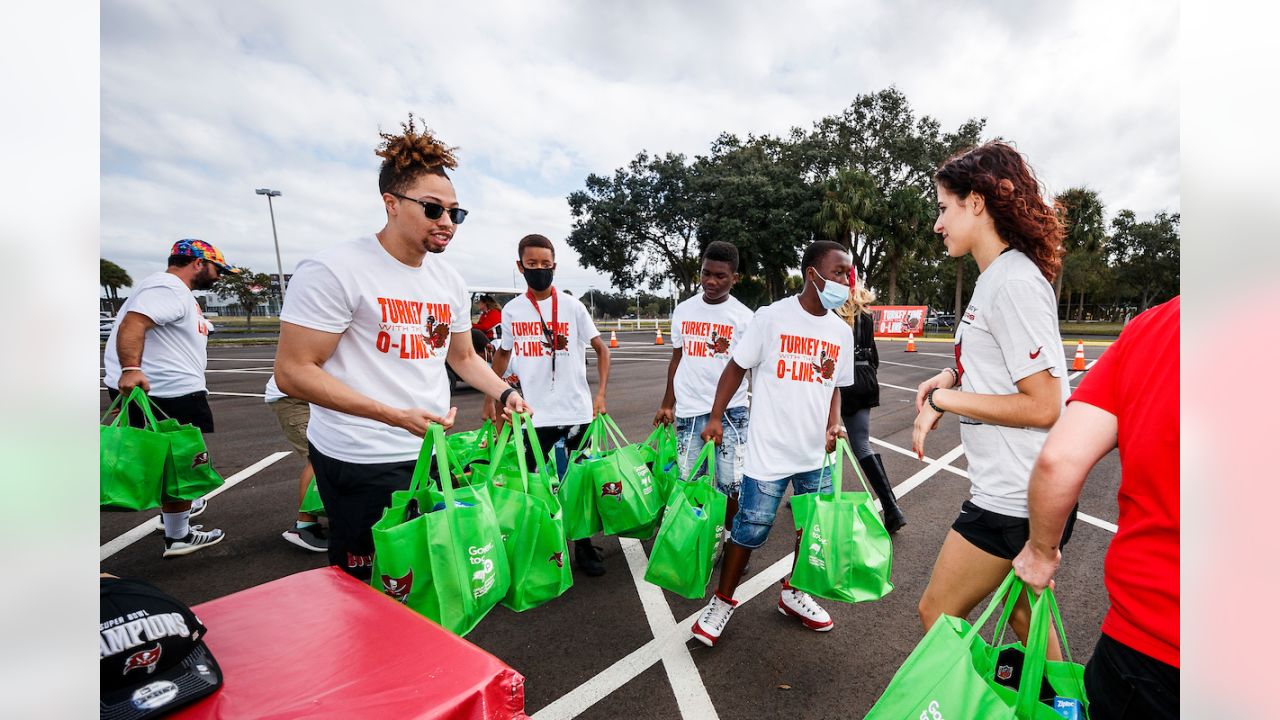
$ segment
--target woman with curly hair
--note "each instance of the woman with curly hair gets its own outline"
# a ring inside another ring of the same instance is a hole
[[[1002,582],[1028,537],[1027,491],[1031,469],[1069,394],[1065,359],[1057,318],[1057,304],[1051,284],[1061,267],[1062,228],[1056,210],[1042,199],[1041,186],[1023,157],[1010,145],[996,140],[949,158],[935,174],[939,214],[934,227],[952,258],[972,254],[981,272],[969,304],[957,327],[954,347],[956,363],[918,386],[912,449],[923,459],[926,437],[946,411],[958,415],[971,484],[971,498],[965,501],[942,546],[917,610],[927,632],[941,613],[963,618]],[[1010,624],[1025,643],[1030,608],[1024,596],[1015,608]],[[1074,510],[1063,534],[1062,544],[1069,538],[1075,518]],[[1057,638],[1052,638],[1050,653],[1057,658]]]
[[[851,292],[848,301],[834,312],[851,325],[855,339],[855,384],[840,388],[842,421],[847,429],[850,446],[872,489],[880,499],[885,527],[892,535],[907,523],[898,505],[881,458],[871,447],[869,427],[871,409],[879,405],[878,365],[879,359],[874,337],[874,319],[868,306],[875,301],[875,293],[859,278],[851,277]]]

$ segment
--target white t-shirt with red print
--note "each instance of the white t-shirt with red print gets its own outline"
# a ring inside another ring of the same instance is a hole
[[[675,416],[683,418],[694,417],[707,414],[711,411],[719,379],[754,315],[752,311],[732,296],[717,304],[708,304],[700,294],[679,303],[672,314],[671,341],[673,347],[683,351],[673,382],[676,403]],[[729,408],[748,406],[748,383],[745,377],[729,404]]]
[[[117,349],[118,331],[121,320],[130,312],[137,312],[151,319],[156,326],[146,331],[141,366],[150,384],[149,394],[158,398],[172,398],[206,390],[206,380],[208,327],[197,301],[185,283],[172,273],[162,271],[151,274],[139,283],[120,309],[117,320],[110,333],[104,353],[104,383],[111,388],[118,388],[122,372]]]
[[[1052,287],[1029,258],[1018,250],[1009,250],[997,257],[977,279],[972,298],[956,330],[955,350],[962,391],[984,394],[1009,395],[1018,393],[1017,382],[1046,369],[1061,384],[1060,403],[1064,405],[1070,393],[1064,352],[1057,318],[1057,301]],[[1048,434],[1046,430],[984,423],[961,416],[961,435],[971,481],[972,502],[984,509],[1009,516],[1028,517],[1027,492],[1031,470]]]
[[[524,397],[534,409],[533,422],[535,427],[587,424],[593,419],[592,397],[586,374],[585,347],[600,334],[585,306],[574,297],[554,289],[555,313],[553,339],[548,341],[543,330],[543,322],[548,329],[553,327],[553,297],[538,301],[536,309],[526,293],[512,300],[503,307],[501,347],[511,353],[508,372],[517,377]],[[552,352],[556,355],[553,379]]]
[[[752,372],[751,430],[746,446],[744,474],[758,480],[775,480],[799,473],[820,469],[824,465],[826,436],[832,399],[837,387],[853,385],[855,378],[855,342],[850,326],[832,311],[816,317],[805,310],[793,295],[759,310],[733,353],[734,362]]]
[[[471,326],[464,279],[438,254],[427,253],[420,267],[408,267],[391,256],[372,235],[330,248],[299,264],[288,287],[280,320],[312,329],[342,335],[331,357],[324,363],[324,370],[363,395],[395,408],[421,408],[440,416],[448,412],[450,388],[445,364],[451,333],[469,333]],[[346,462],[366,464],[414,460],[418,455],[423,441],[402,428],[312,405],[307,438],[322,454]]]

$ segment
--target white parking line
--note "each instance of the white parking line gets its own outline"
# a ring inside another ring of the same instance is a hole
[[[150,517],[135,527],[110,541],[100,546],[100,561],[104,561],[115,554],[144,537],[151,535],[155,529],[155,517]],[[292,453],[285,451],[280,451],[267,456],[259,461],[226,479],[222,485],[203,496],[207,500],[218,495]]]
[[[1114,534],[1118,531],[1118,525],[1087,514],[1082,512],[1077,512],[1077,518],[1090,524],[1108,531]]]
[[[935,372],[935,373],[940,371],[944,368],[939,367],[919,365],[920,364],[905,363],[889,361],[881,359],[879,363],[883,364],[907,367],[929,370]]]
[[[532,715],[531,720],[568,720],[576,717],[616,690],[644,672],[656,662],[663,659],[666,646],[677,641],[687,649],[687,644],[691,639],[689,632],[700,611],[685,618],[663,637],[655,638]],[[790,572],[794,558],[794,552],[787,555],[741,584],[733,595],[740,606],[772,587]],[[914,483],[908,487],[905,482],[894,493],[900,498],[945,467],[939,459],[923,469],[908,481]],[[964,450],[961,445],[942,457],[954,459]]]
[[[653,636],[659,642],[660,656],[669,682],[674,692],[681,717],[715,720],[718,716],[687,646],[688,630],[680,631],[662,589],[644,580],[648,559],[639,540],[627,538],[619,539]]]

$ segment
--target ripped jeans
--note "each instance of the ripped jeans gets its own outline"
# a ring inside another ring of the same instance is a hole
[[[723,431],[723,440],[716,455],[715,485],[719,491],[727,496],[734,496],[738,494],[743,479],[743,465],[749,425],[749,412],[747,407],[734,407],[726,410],[722,419]],[[692,466],[696,461],[705,444],[700,436],[710,416],[709,414],[682,418],[677,417],[674,425],[678,447],[678,460],[682,476],[687,476]]]

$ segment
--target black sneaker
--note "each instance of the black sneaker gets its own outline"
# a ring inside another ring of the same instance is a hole
[[[587,576],[596,577],[604,575],[606,571],[598,548],[591,544],[590,539],[575,540],[575,563]]]
[[[203,513],[207,508],[207,501],[201,497],[193,501],[189,512],[188,519],[193,519]],[[155,519],[154,531],[163,532],[164,528],[162,516],[158,515]]]
[[[165,538],[165,550],[163,554],[164,558],[186,555],[220,542],[225,536],[219,528],[206,532],[198,529],[203,526],[192,526],[186,537],[178,539]]]
[[[328,538],[320,524],[316,523],[303,528],[294,527],[282,533],[282,537],[290,543],[309,551],[318,552],[327,552],[328,546]]]

